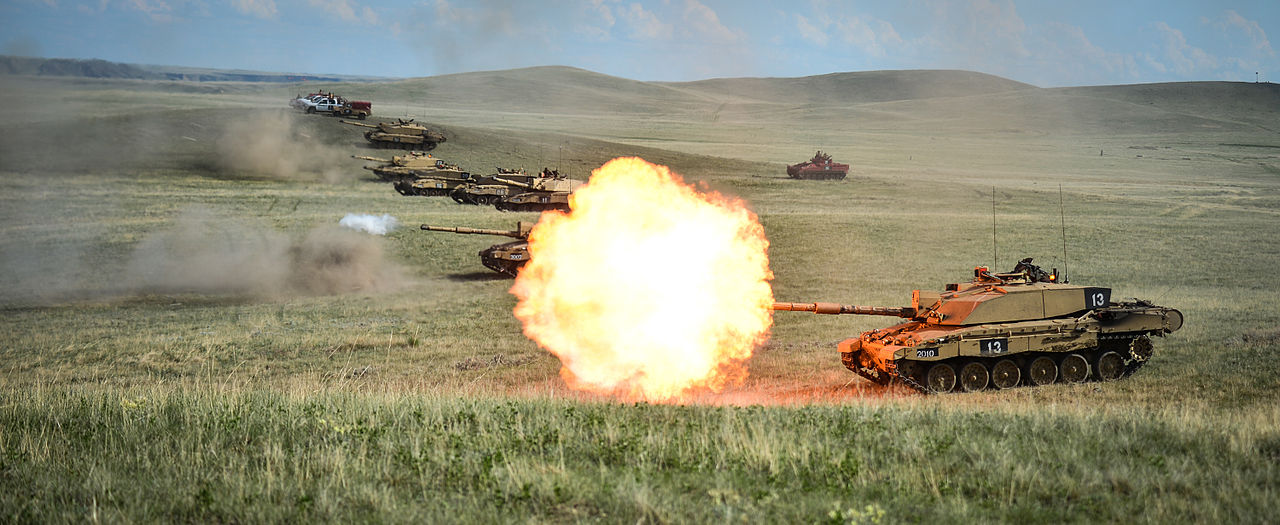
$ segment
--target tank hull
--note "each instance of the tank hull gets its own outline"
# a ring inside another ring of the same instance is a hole
[[[558,210],[568,212],[570,208],[568,202],[569,192],[525,192],[499,200],[493,203],[497,209],[503,211],[539,211]]]
[[[435,149],[438,144],[446,139],[442,136],[436,137],[432,136],[392,133],[388,133],[377,130],[371,130],[363,135],[374,147],[386,148],[429,151]]]
[[[466,179],[428,177],[411,179],[403,179],[395,182],[394,187],[397,192],[404,196],[449,196],[459,187],[466,184]]]
[[[495,245],[479,252],[480,259],[484,266],[496,272],[515,277],[519,271],[529,260],[528,240],[522,240]]]
[[[455,201],[460,204],[483,205],[491,205],[505,198],[512,192],[512,187],[505,185],[477,184],[464,184],[454,188],[448,195]]]
[[[787,166],[787,175],[793,179],[810,180],[836,180],[845,178],[850,167],[848,164],[834,162],[830,155],[826,154],[819,150],[810,161]]]
[[[855,373],[880,384],[899,382],[926,393],[1012,388],[1019,386],[1037,386],[1058,382],[1106,381],[1128,377],[1151,357],[1150,336],[1162,336],[1181,327],[1184,319],[1179,311],[1140,301],[1117,303],[1090,311],[1081,316],[965,326],[949,326],[913,321],[866,333],[838,344],[843,364]]]
[[[806,165],[797,165],[789,166],[787,172],[790,178],[804,180],[839,180],[845,178],[849,169],[849,165],[845,164],[834,164],[822,166]]]

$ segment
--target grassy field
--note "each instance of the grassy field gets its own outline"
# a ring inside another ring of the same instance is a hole
[[[1198,84],[1042,89],[956,72],[849,75],[817,80],[652,84],[554,68],[321,87],[374,100],[376,113],[425,119],[450,138],[433,153],[478,172],[495,166],[556,167],[579,178],[615,155],[639,155],[749,204],[766,228],[777,299],[902,306],[915,288],[938,289],[992,263],[992,192],[1001,271],[1026,255],[1067,270],[1072,280],[1183,310],[1187,327],[1158,341],[1154,361],[1126,381],[930,397],[873,386],[842,369],[834,343],[889,319],[779,314],[742,387],[675,406],[634,405],[566,389],[557,360],[521,335],[507,281],[480,266],[475,254],[500,238],[419,232],[420,223],[507,229],[536,216],[398,195],[348,156],[386,154],[363,146],[360,131],[329,118],[281,111],[287,97],[309,86],[6,77],[2,86],[20,103],[0,125],[0,473],[0,514],[8,521],[757,521],[776,522],[1025,521],[1270,521],[1269,502],[1280,500],[1280,409],[1276,392],[1280,343],[1280,133],[1280,93],[1273,84]],[[832,183],[789,181],[782,169],[820,148],[855,166],[846,180]],[[289,255],[336,244],[359,251],[358,265],[344,275],[319,274]],[[383,238],[333,233],[346,213],[391,214],[404,226]],[[904,81],[958,86],[887,97]],[[1062,260],[1061,196],[1069,257]]]

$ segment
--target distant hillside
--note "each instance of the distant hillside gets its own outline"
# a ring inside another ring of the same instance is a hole
[[[1101,99],[1154,108],[1189,117],[1254,125],[1267,131],[1280,132],[1280,83],[1212,82],[1186,82],[1059,88],[1052,90],[1063,94]]]
[[[163,75],[155,72],[147,71],[137,66],[95,59],[90,60],[68,59],[49,59],[0,55],[0,74],[16,75],[61,76],[125,79],[164,79]]]
[[[387,96],[419,94],[426,105],[459,108],[476,108],[541,113],[565,112],[574,114],[608,112],[662,114],[714,110],[719,104],[764,103],[768,104],[844,106],[891,101],[980,95],[1039,88],[999,77],[967,71],[884,71],[841,73],[795,78],[729,78],[677,83],[637,81],[565,66],[546,66],[509,70],[463,73],[397,81],[385,86]]]
[[[545,66],[510,70],[473,72],[403,80],[380,85],[385,95],[392,98],[415,98],[425,105],[536,113],[667,113],[694,110],[713,103],[705,97],[661,84],[631,80],[565,66]]]
[[[318,75],[229,70],[175,66],[160,66],[127,64],[96,59],[83,60],[78,59],[41,58],[0,55],[0,74],[147,80],[178,80],[204,82],[251,82],[290,83],[306,81],[340,82],[345,81],[367,81],[372,79],[368,77],[337,75]]]
[[[885,71],[851,72],[792,78],[730,78],[663,84],[671,87],[716,98],[741,101],[748,100],[801,104],[842,105],[949,97],[959,97],[1037,88],[1030,85],[991,75],[969,71],[949,70],[909,70],[905,71]]]

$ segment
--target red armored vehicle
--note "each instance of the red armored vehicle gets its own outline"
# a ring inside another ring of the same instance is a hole
[[[809,180],[823,180],[844,179],[850,166],[846,164],[833,162],[831,156],[819,150],[810,161],[788,166],[787,171],[790,178]]]

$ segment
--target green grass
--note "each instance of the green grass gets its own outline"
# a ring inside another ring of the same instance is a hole
[[[359,130],[324,117],[277,112],[296,86],[4,79],[20,106],[0,130],[0,514],[7,521],[765,521],[1269,521],[1267,503],[1277,500],[1280,424],[1274,378],[1280,375],[1280,292],[1280,184],[1275,135],[1249,123],[1277,107],[1267,93],[1242,93],[1221,109],[1213,101],[1248,86],[1073,89],[825,106],[754,100],[719,101],[717,90],[625,85],[594,77],[581,86],[558,84],[553,70],[519,73],[552,89],[532,108],[490,104],[511,94],[489,76],[367,85],[383,115],[415,115],[450,135],[435,154],[479,172],[498,166],[559,166],[579,178],[614,155],[642,155],[712,189],[744,199],[766,227],[777,299],[903,306],[915,288],[938,289],[991,262],[991,194],[996,190],[1000,270],[1024,256],[1063,268],[1058,185],[1065,201],[1070,278],[1183,310],[1187,327],[1157,342],[1154,361],[1125,381],[931,397],[873,386],[842,369],[834,352],[836,342],[894,319],[779,313],[769,342],[755,353],[746,383],[724,394],[696,396],[681,406],[626,405],[564,387],[557,360],[522,335],[507,281],[481,267],[475,252],[505,238],[421,232],[418,223],[506,229],[537,216],[455,204],[447,199],[402,197],[370,178],[348,154],[386,155],[362,146]],[[138,248],[196,213],[217,236],[272,236],[295,241],[351,212],[394,215],[405,226],[377,242],[406,279],[382,294],[203,293],[140,288],[126,279]],[[285,135],[280,154],[297,160],[296,170],[258,169],[227,161],[232,131],[265,140]],[[818,146],[855,165],[847,180],[827,184],[783,179],[783,164],[807,159]],[[562,98],[595,97],[569,111]],[[633,97],[644,109],[617,107]]]
[[[875,516],[891,522],[932,520],[1142,522],[1197,521],[1265,522],[1280,488],[1277,477],[1280,437],[1262,421],[1237,420],[1227,429],[1185,410],[1093,414],[1078,407],[1043,406],[1036,412],[898,404],[794,407],[662,406],[433,396],[249,393],[216,391],[45,389],[0,395],[0,468],[6,481],[0,505],[9,521],[257,521],[494,522],[535,520],[813,522]]]

